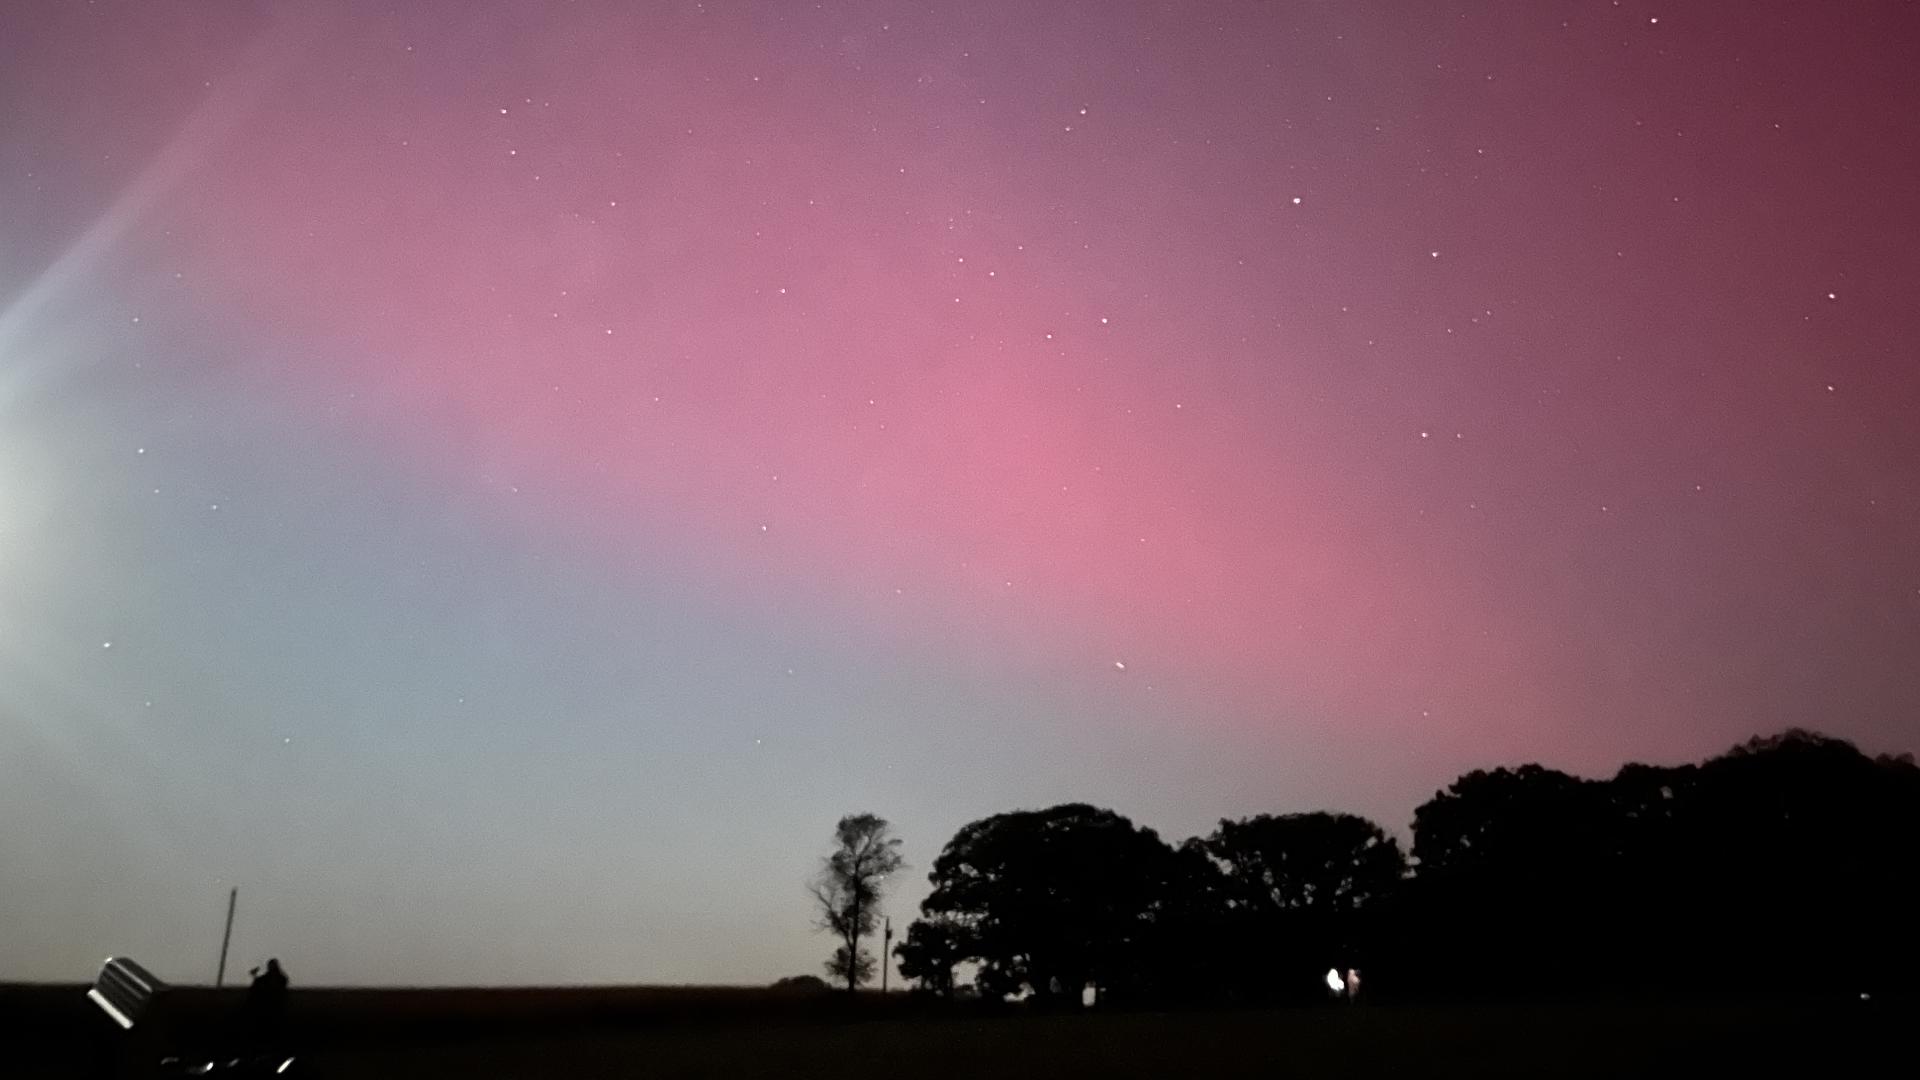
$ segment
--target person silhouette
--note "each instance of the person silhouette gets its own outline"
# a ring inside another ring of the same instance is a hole
[[[289,979],[277,958],[269,958],[263,968],[251,969],[252,980],[245,1003],[247,1037],[252,1049],[258,1052],[267,1052],[279,1049],[288,992]]]

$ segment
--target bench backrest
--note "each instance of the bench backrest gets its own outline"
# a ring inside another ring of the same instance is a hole
[[[121,1029],[130,1029],[152,1008],[155,998],[167,987],[159,980],[131,958],[113,957],[105,962],[88,995]]]

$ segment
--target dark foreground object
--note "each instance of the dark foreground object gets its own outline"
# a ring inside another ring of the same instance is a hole
[[[295,991],[292,1014],[301,1075],[333,1078],[710,1077],[846,1077],[851,1072],[922,1077],[1415,1076],[1840,1075],[1913,1075],[1912,1033],[1920,1014],[1914,1003],[1877,1001],[1621,1003],[1530,1005],[1360,1006],[1219,1012],[1128,1012],[1046,1015],[921,1008],[901,995],[857,1000],[782,997],[762,991],[635,989],[595,991]],[[85,1029],[66,1002],[86,1003],[83,988],[0,988],[6,1055],[0,1074],[21,1077],[83,1077],[86,1054],[70,1041]]]

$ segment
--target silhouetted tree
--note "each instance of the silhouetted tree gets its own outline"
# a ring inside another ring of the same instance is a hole
[[[1329,967],[1358,967],[1370,942],[1366,920],[1392,895],[1407,871],[1397,842],[1372,821],[1354,815],[1318,812],[1223,821],[1201,845],[1221,869],[1228,922],[1241,944],[1259,958],[1260,963],[1235,968],[1300,995],[1322,993],[1320,978]]]
[[[1354,912],[1389,895],[1405,873],[1406,864],[1395,839],[1366,818],[1348,814],[1317,812],[1276,816],[1260,815],[1236,821],[1224,820],[1204,844],[1206,851],[1222,864],[1232,905],[1252,910]]]
[[[1700,765],[1677,831],[1687,873],[1677,883],[1694,896],[1691,911],[1703,936],[1698,951],[1720,981],[1739,987],[1835,988],[1850,993],[1913,980],[1912,912],[1920,909],[1920,789],[1911,760],[1870,758],[1843,740],[1797,729],[1745,743]]]
[[[1201,839],[1189,838],[1173,851],[1164,890],[1153,912],[1140,980],[1132,985],[1111,985],[1102,989],[1115,1000],[1148,995],[1165,1000],[1191,1001],[1233,996],[1244,989],[1244,951],[1228,907],[1226,878]]]
[[[1920,909],[1920,777],[1910,759],[1869,757],[1841,739],[1793,730],[1749,741],[1697,766],[1626,765],[1609,781],[1582,780],[1535,765],[1466,774],[1415,812],[1416,872],[1397,911],[1394,966],[1430,990],[1489,990],[1516,979],[1528,992],[1671,991],[1853,993],[1912,985],[1919,956],[1905,913]]]
[[[917,919],[910,924],[902,941],[894,949],[902,976],[918,983],[921,988],[942,997],[950,996],[954,990],[956,966],[971,954],[970,930],[958,920],[944,915]]]
[[[850,992],[872,981],[877,969],[876,961],[870,953],[843,944],[837,947],[825,966],[828,973],[837,981],[845,981]]]
[[[1531,763],[1515,769],[1474,770],[1462,776],[1415,811],[1413,852],[1421,873],[1429,876],[1482,871],[1528,873],[1530,868],[1563,860],[1569,845],[1582,838],[1568,834],[1586,816],[1582,802],[1590,782]]]
[[[859,942],[874,931],[878,921],[878,907],[888,878],[904,866],[900,840],[892,836],[889,822],[870,813],[845,816],[836,825],[833,851],[826,856],[809,890],[819,908],[818,929],[832,931],[842,941],[825,968],[836,981],[844,980],[849,993],[871,978],[876,967],[872,957],[862,952]]]
[[[943,849],[929,876],[934,888],[897,951],[904,974],[935,993],[953,993],[956,964],[976,963],[981,995],[1075,996],[1091,981],[1107,999],[1272,996],[1275,982],[1307,992],[1329,967],[1362,967],[1371,993],[1438,996],[1693,992],[1884,993],[1920,989],[1920,936],[1911,931],[1912,912],[1920,910],[1920,771],[1911,756],[1870,758],[1842,739],[1795,730],[1747,742],[1695,766],[1625,765],[1612,779],[1586,780],[1535,764],[1471,771],[1415,810],[1411,867],[1390,835],[1363,818],[1331,813],[1265,815],[1221,823],[1212,835],[1172,848],[1115,812],[1078,803],[995,815],[965,825]]]
[[[921,908],[929,918],[947,918],[962,929],[973,959],[979,963],[978,987],[990,999],[1027,991],[1038,997],[1077,996],[1086,983],[1117,987],[1141,982],[1149,955],[1147,936],[1167,897],[1173,853],[1152,830],[1140,828],[1112,811],[1071,803],[1044,810],[1003,813],[968,824],[946,845],[929,877],[935,887]]]
[[[777,992],[803,994],[827,993],[832,989],[829,984],[817,976],[808,974],[780,978],[772,984],[771,989]]]
[[[1468,772],[1415,811],[1413,852],[1417,869],[1397,951],[1426,972],[1430,991],[1441,978],[1448,990],[1497,991],[1519,977],[1534,991],[1559,991],[1584,987],[1593,963],[1606,956],[1596,932],[1607,924],[1615,847],[1603,784],[1535,765]]]

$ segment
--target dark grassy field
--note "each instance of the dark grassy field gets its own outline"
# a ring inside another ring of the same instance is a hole
[[[333,1078],[552,1077],[848,1077],[853,1076],[1242,1077],[1780,1075],[1914,1076],[1913,1039],[1920,1013],[1911,1003],[1812,1002],[1394,1005],[1201,1012],[1127,1012],[1039,1015],[928,1008],[901,995],[850,1001],[736,989],[620,988],[579,990],[368,991],[308,990],[295,993],[294,1036],[309,1075]],[[76,987],[0,988],[0,1028],[9,1049],[0,1074],[12,1078],[86,1076],[90,1048],[109,1035]],[[209,1037],[236,996],[186,990],[178,1022],[188,1042]]]

